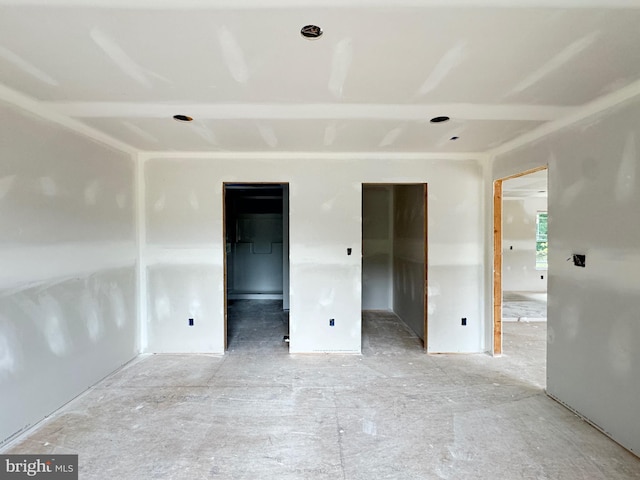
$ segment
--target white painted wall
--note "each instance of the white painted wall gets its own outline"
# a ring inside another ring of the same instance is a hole
[[[0,327],[0,444],[41,419],[132,358],[137,354],[134,201],[134,165],[130,157],[25,112],[0,104]]]
[[[503,292],[515,291],[546,292],[547,286],[547,270],[536,270],[536,220],[537,212],[547,210],[547,198],[526,197],[519,199],[503,199],[503,261],[502,278]],[[506,188],[508,181],[504,182]]]
[[[637,454],[640,449],[640,313],[640,100],[636,99],[602,112],[529,145],[498,157],[493,163],[493,178],[498,178],[545,163],[549,164],[549,242],[550,248],[548,294],[548,393],[596,424],[617,441]],[[586,268],[579,268],[565,260],[573,253],[586,253]]]
[[[148,321],[145,326],[149,333],[147,350],[151,352],[223,352],[223,304],[222,182],[265,182],[290,183],[290,352],[361,352],[361,305],[362,183],[429,183],[429,235],[430,295],[429,352],[479,352],[484,350],[482,304],[483,209],[480,201],[483,175],[479,160],[461,160],[348,158],[339,159],[283,158],[224,157],[204,154],[188,158],[147,158],[144,168],[146,243],[142,256],[148,279]],[[468,327],[459,326],[463,316],[469,319]],[[195,327],[187,327],[188,317],[195,318]],[[335,318],[335,327],[329,327],[329,318]],[[347,248],[353,248],[352,256],[347,256]]]

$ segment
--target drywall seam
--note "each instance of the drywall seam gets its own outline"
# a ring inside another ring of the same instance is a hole
[[[136,218],[137,240],[137,251],[138,255],[137,268],[138,334],[138,347],[139,353],[145,353],[148,347],[147,320],[147,277],[146,268],[147,264],[146,259],[146,228],[145,205],[145,189],[144,168],[145,164],[144,159],[137,155],[136,160],[136,173],[135,177],[136,195]]]
[[[102,144],[128,154],[134,157],[138,150],[133,147],[87,125],[44,106],[43,103],[33,98],[18,92],[0,83],[0,100],[15,106],[46,120],[50,121],[67,129],[96,141]]]
[[[18,291],[51,282],[58,282],[65,281],[98,271],[116,269],[129,266],[135,262],[135,253],[127,254],[131,248],[131,242],[96,242],[91,247],[79,242],[46,245],[12,244],[4,245],[0,253],[0,263],[4,265],[20,265],[20,268],[5,268],[0,271],[0,290]]]
[[[490,157],[494,158],[525,146],[573,125],[585,119],[598,114],[640,96],[640,81],[637,81],[611,94],[599,98],[591,102],[584,107],[575,112],[557,120],[546,123],[530,132],[505,143],[498,147],[485,153]]]
[[[253,160],[313,160],[436,160],[459,161],[477,160],[482,162],[487,161],[488,156],[480,152],[458,153],[419,153],[379,152],[334,152],[330,153],[314,152],[220,152],[198,151],[143,151],[138,154],[144,161],[155,159],[164,159],[180,161],[188,159]]]
[[[172,117],[175,111],[188,111],[190,116],[203,120],[265,120],[288,119],[305,120],[374,119],[423,122],[446,111],[449,116],[460,120],[535,121],[544,122],[562,118],[576,111],[579,107],[550,105],[449,103],[445,104],[416,104],[342,103],[338,104],[312,103],[283,104],[277,103],[183,103],[161,104],[145,102],[42,102],[43,106],[66,116],[77,118],[159,118],[164,119]]]

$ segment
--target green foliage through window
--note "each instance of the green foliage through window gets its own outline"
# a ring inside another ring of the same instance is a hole
[[[547,230],[548,226],[548,212],[538,212],[536,218],[536,269],[541,270],[546,270],[548,267],[547,253],[548,254]]]

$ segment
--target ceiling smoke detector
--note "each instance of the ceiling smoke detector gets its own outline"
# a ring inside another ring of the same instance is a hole
[[[321,27],[314,25],[309,25],[303,26],[300,33],[304,37],[310,39],[316,39],[320,37],[323,33],[323,31]]]
[[[430,120],[431,123],[441,123],[446,122],[450,120],[450,117],[446,116],[437,116],[439,117],[435,117]]]
[[[173,116],[173,119],[180,122],[189,122],[193,121],[193,118],[189,116],[185,115],[178,114]]]

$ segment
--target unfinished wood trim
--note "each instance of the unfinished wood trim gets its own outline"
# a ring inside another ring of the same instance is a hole
[[[548,164],[511,175],[494,181],[494,197],[493,201],[494,217],[494,242],[493,256],[494,260],[493,271],[493,324],[494,328],[493,343],[493,354],[498,355],[502,354],[502,266],[503,262],[502,245],[502,218],[503,196],[503,181],[517,178],[548,169]]]
[[[424,242],[424,332],[423,337],[424,335],[423,345],[425,352],[428,351],[428,185],[426,182],[424,185],[424,223],[423,227],[424,235],[423,234]]]
[[[517,178],[548,169],[548,168],[547,164],[543,166],[537,167],[509,176],[499,179],[501,181],[509,180]]]
[[[503,179],[494,181],[494,200],[493,204],[494,210],[494,254],[493,277],[493,317],[494,331],[493,354],[499,356],[502,352],[502,195]]]

